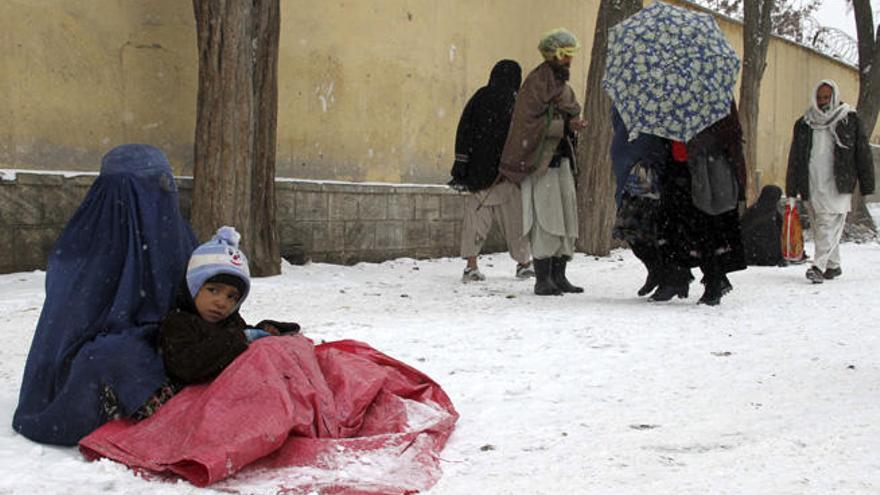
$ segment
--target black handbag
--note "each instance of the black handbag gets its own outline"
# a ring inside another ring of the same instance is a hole
[[[716,215],[727,212],[737,207],[739,188],[733,165],[725,153],[721,150],[713,150],[709,149],[705,152],[689,156],[688,167],[691,177],[691,184],[692,200],[695,207],[710,215]]]

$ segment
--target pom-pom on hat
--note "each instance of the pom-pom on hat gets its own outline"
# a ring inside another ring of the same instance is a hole
[[[195,298],[197,293],[206,282],[210,281],[226,283],[237,287],[241,293],[239,304],[247,297],[250,286],[250,278],[247,258],[238,248],[241,235],[232,227],[224,226],[219,228],[211,240],[197,247],[191,255],[186,274],[187,286],[191,297]],[[241,280],[241,285],[233,283],[237,280]]]

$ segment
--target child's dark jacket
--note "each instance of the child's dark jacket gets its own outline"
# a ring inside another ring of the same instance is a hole
[[[221,322],[211,323],[202,319],[198,314],[185,286],[178,294],[177,307],[165,316],[160,326],[159,346],[167,375],[174,381],[182,385],[186,385],[210,380],[217,375],[239,355],[247,349],[248,342],[243,331],[248,326],[237,311]]]

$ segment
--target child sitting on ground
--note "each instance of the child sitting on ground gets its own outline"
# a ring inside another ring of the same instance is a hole
[[[238,248],[240,236],[233,227],[223,226],[212,239],[196,248],[190,258],[184,283],[178,293],[174,308],[162,320],[159,331],[159,348],[170,383],[142,407],[138,419],[147,417],[184,386],[211,380],[219,374],[255,340],[272,335],[292,334],[299,331],[299,324],[264,320],[254,327],[247,324],[239,314],[239,308],[251,289],[247,258]]]

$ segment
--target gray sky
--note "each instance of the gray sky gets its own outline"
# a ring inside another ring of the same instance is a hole
[[[856,39],[855,25],[852,8],[848,4],[847,0],[824,0],[823,4],[814,16],[821,24],[839,29],[850,35],[854,39]],[[878,22],[878,14],[880,14],[880,0],[870,0],[874,11],[874,20],[875,26]]]

